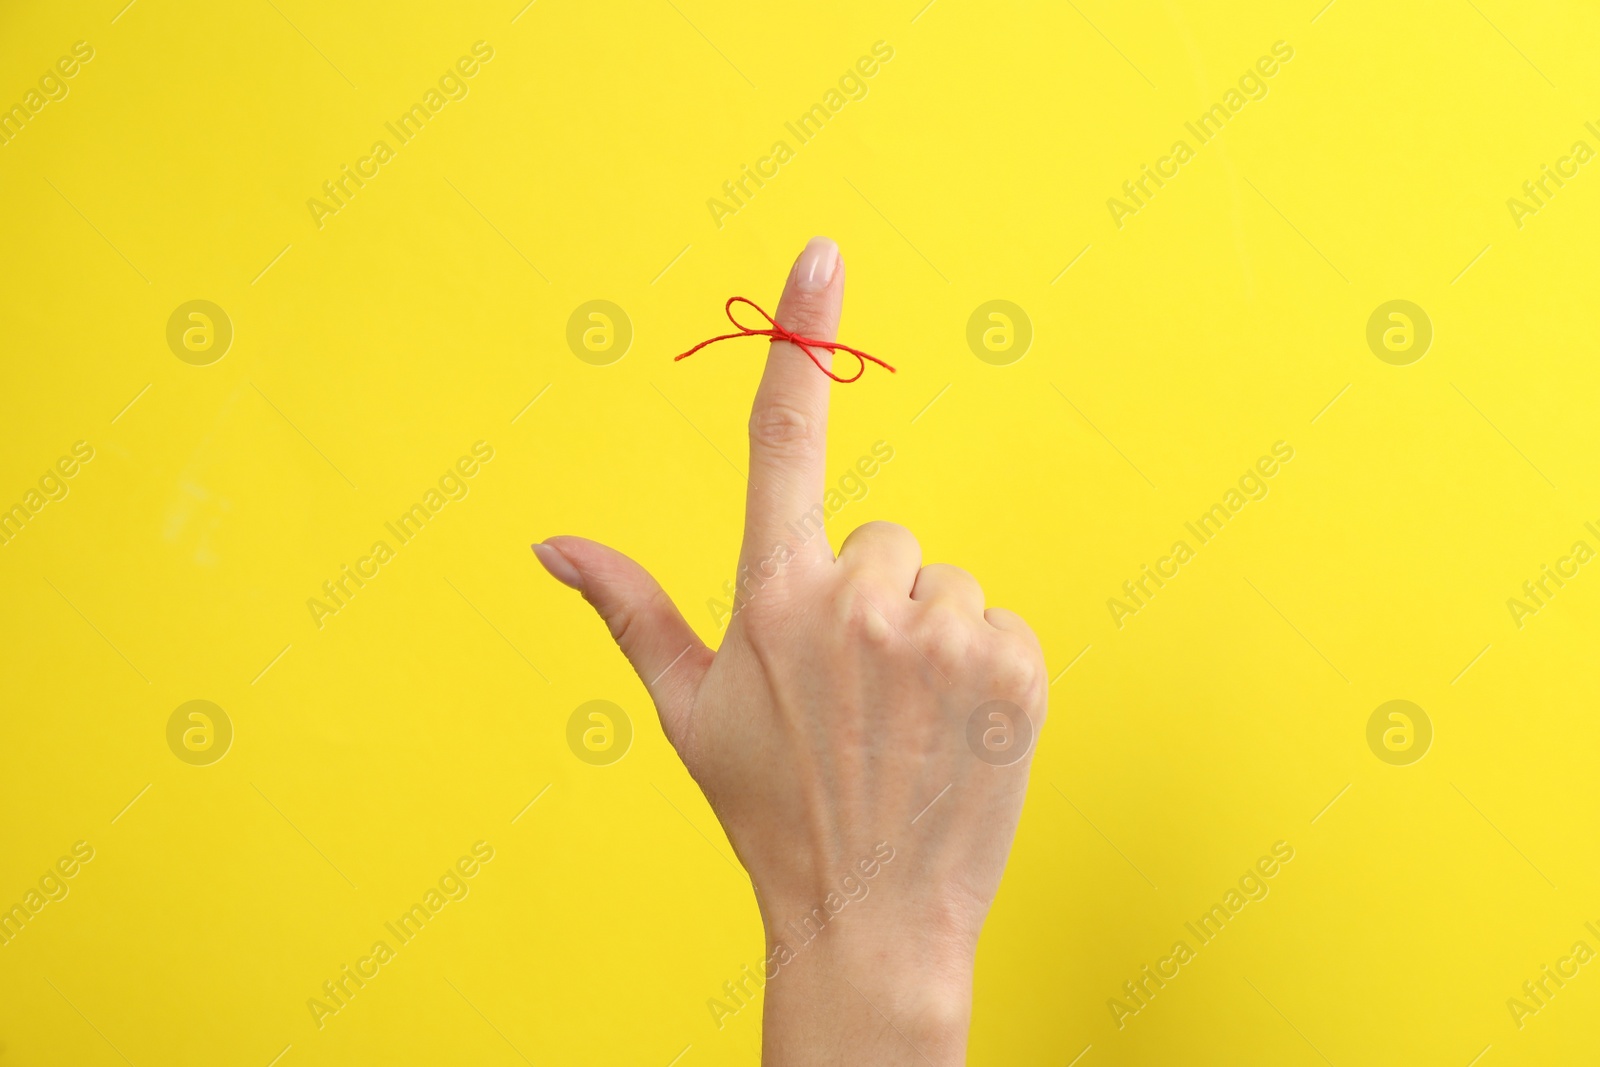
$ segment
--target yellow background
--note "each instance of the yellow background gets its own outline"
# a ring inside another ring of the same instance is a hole
[[[96,55],[0,154],[1,503],[15,504],[76,440],[96,455],[1,553],[0,904],[10,905],[80,839],[97,854],[0,954],[0,1065],[466,1063],[755,1063],[758,1012],[715,1026],[705,1002],[762,953],[757,913],[715,820],[661,736],[641,687],[584,603],[539,570],[528,543],[559,532],[605,539],[650,566],[706,638],[740,536],[745,420],[762,346],[732,342],[675,365],[669,356],[721,328],[721,301],[738,292],[771,306],[794,253],[817,231],[840,240],[850,277],[842,337],[897,364],[835,391],[830,467],[840,472],[882,439],[896,455],[830,526],[833,541],[873,517],[899,521],[1035,625],[1056,682],[1018,841],[980,951],[970,1060],[987,1064],[1570,1064],[1591,1053],[1600,1023],[1600,965],[1589,965],[1519,1031],[1505,1002],[1600,922],[1594,661],[1600,566],[1590,564],[1519,630],[1505,602],[1600,520],[1594,247],[1600,232],[1600,164],[1590,164],[1519,230],[1505,202],[1600,120],[1599,15],[1582,3],[1022,4],[954,0],[766,6],[705,0],[363,5],[110,2],[7,6],[0,16],[0,102],[15,102],[79,39]],[[306,1004],[479,839],[496,849],[471,886],[319,1031]],[[1146,608],[1118,629],[1105,604],[1280,439],[1296,457]],[[496,450],[469,487],[320,630],[305,604],[480,439]],[[1296,858],[1121,1031],[1106,1005],[1280,839]],[[1120,230],[1105,203],[1281,39],[1295,58]],[[481,39],[495,58],[321,230],[305,205]],[[564,741],[571,710],[593,698],[618,702],[636,727],[631,752],[609,767],[582,764]],[[1390,367],[1366,347],[1367,316],[1396,297],[1426,308],[1436,339],[1419,363]],[[225,708],[237,735],[220,763],[189,767],[166,747],[167,717],[192,698]],[[991,298],[1024,307],[1036,337],[1019,363],[991,367],[966,347],[967,316]],[[1367,717],[1391,698],[1425,708],[1436,737],[1420,763],[1390,767],[1366,746]],[[191,367],[166,346],[167,317],[192,298],[224,307],[236,337],[219,363]],[[619,363],[592,367],[567,349],[568,314],[593,298],[624,307],[635,339]],[[783,130],[881,39],[895,54],[809,145]],[[797,155],[720,229],[705,202],[783,137]]]

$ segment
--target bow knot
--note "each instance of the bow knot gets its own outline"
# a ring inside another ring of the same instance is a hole
[[[683,359],[716,342],[743,337],[762,336],[791,343],[800,348],[824,374],[836,382],[847,384],[855,381],[862,376],[869,361],[883,367],[893,374],[896,369],[881,359],[842,343],[806,337],[780,326],[773,317],[752,301],[741,296],[729,297],[725,305],[725,313],[738,332],[717,336],[701,342],[689,350],[675,357],[675,361]],[[845,351],[858,358],[858,370],[849,377],[840,377],[821,362],[813,347],[835,352]],[[735,303],[745,304],[752,308],[770,324],[770,328],[764,329],[747,326],[739,322],[732,311]]]

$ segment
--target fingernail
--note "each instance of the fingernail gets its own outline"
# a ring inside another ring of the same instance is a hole
[[[582,585],[581,576],[571,562],[553,546],[543,543],[538,543],[531,546],[540,563],[557,580],[573,589],[581,591]]]
[[[795,283],[798,290],[804,292],[816,292],[826,289],[830,282],[839,258],[839,251],[836,242],[826,237],[816,236],[809,241],[797,260],[795,268]]]

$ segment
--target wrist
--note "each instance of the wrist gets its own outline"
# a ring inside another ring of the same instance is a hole
[[[963,922],[898,915],[886,907],[891,901],[851,901],[832,913],[826,905],[789,911],[762,906],[767,936],[763,1063],[768,1067],[796,1067],[851,1062],[957,1065],[965,1062],[976,938]]]

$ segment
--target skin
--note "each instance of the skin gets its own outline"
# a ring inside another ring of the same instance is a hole
[[[551,575],[578,590],[596,610],[650,692],[667,736],[719,819],[754,888],[767,936],[762,1062],[769,1067],[845,1064],[964,1064],[977,940],[1002,876],[1022,807],[1033,746],[1015,739],[1038,736],[1046,714],[1045,670],[1039,642],[1020,616],[986,604],[978,581],[956,566],[924,563],[916,537],[899,525],[873,521],[850,533],[835,556],[824,535],[796,536],[802,520],[824,497],[829,380],[790,342],[774,341],[750,418],[750,481],[739,575],[760,574],[717,651],[703,644],[659,585],[637,562],[610,548],[579,537],[554,537],[533,548]],[[815,237],[792,267],[775,318],[802,336],[834,340],[842,307],[844,269],[833,241]],[[977,714],[986,740],[1011,738],[1010,762],[981,758],[969,742],[969,722],[982,705],[1006,700]]]

